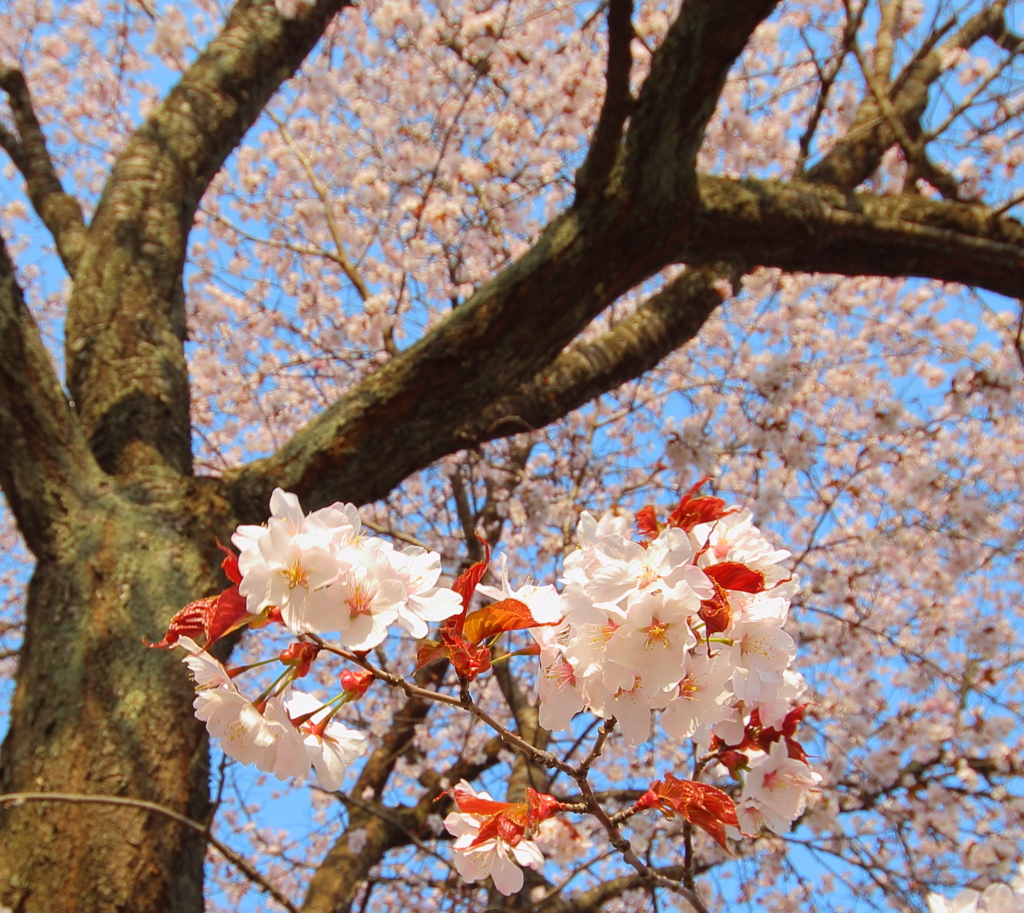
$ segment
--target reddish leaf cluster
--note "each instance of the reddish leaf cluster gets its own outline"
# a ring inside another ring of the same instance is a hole
[[[511,846],[516,846],[535,826],[561,809],[563,804],[553,796],[539,793],[531,788],[527,788],[527,801],[523,803],[511,803],[485,799],[456,787],[449,791],[460,812],[483,818],[478,835],[470,846],[478,846],[490,839],[497,838]]]
[[[764,574],[739,562],[722,562],[702,568],[714,586],[714,595],[702,601],[699,615],[705,623],[708,636],[720,633],[728,628],[731,622],[731,609],[728,599],[728,590],[753,594],[763,592],[766,588]]]
[[[733,801],[725,792],[712,786],[693,781],[676,779],[670,772],[663,780],[657,781],[637,802],[635,807],[639,810],[658,808],[666,817],[673,817],[677,812],[687,821],[708,833],[728,852],[725,827],[729,825],[739,828],[736,808]]]
[[[475,645],[468,641],[455,627],[444,624],[439,631],[440,641],[425,641],[420,645],[417,655],[417,668],[421,668],[429,663],[442,658],[449,660],[462,681],[471,681],[491,668],[491,650],[485,645]]]
[[[734,764],[738,769],[746,766],[746,756],[741,753],[749,748],[769,752],[772,744],[780,739],[785,740],[789,757],[806,763],[807,755],[801,744],[795,738],[797,730],[804,717],[808,704],[802,704],[790,711],[784,719],[781,728],[765,727],[761,723],[759,710],[755,708],[745,728],[742,741],[735,745],[728,745],[716,736],[711,749],[720,753],[720,760],[733,772]]]
[[[738,508],[728,506],[723,499],[712,496],[695,497],[695,492],[710,479],[706,477],[695,484],[669,515],[664,525],[658,519],[655,507],[651,505],[645,506],[637,512],[635,520],[640,537],[643,541],[648,542],[656,538],[665,526],[679,528],[689,533],[697,525],[715,521],[728,514],[735,512]]]
[[[261,626],[269,621],[269,614],[252,615],[247,610],[246,599],[239,593],[238,586],[242,579],[236,556],[223,546],[219,546],[226,556],[222,562],[224,572],[233,585],[217,595],[203,598],[190,603],[174,615],[169,625],[167,633],[161,641],[147,644],[152,648],[168,649],[175,645],[180,636],[194,638],[205,635],[205,646],[208,650],[215,642],[231,632],[245,626]]]
[[[439,659],[449,659],[462,681],[471,681],[490,668],[490,650],[486,647],[471,643],[464,634],[467,613],[477,586],[487,571],[490,557],[490,548],[487,541],[478,536],[485,550],[485,560],[474,563],[453,582],[452,589],[460,595],[462,600],[462,612],[444,621],[439,632],[439,641],[424,641],[419,647],[417,654],[417,668],[421,668],[429,663]]]
[[[737,507],[729,507],[723,499],[712,496],[695,497],[695,492],[709,480],[707,477],[697,482],[681,500],[679,504],[667,519],[667,525],[679,528],[689,532],[698,525],[715,521],[737,510]]]
[[[439,632],[439,641],[426,641],[419,648],[417,660],[418,668],[443,657],[449,660],[462,680],[471,681],[491,667],[491,652],[485,641],[506,632],[539,626],[525,603],[511,597],[491,604],[470,614],[468,610],[477,586],[487,571],[490,555],[489,545],[482,539],[485,549],[485,559],[473,565],[457,578],[452,587],[462,597],[463,609],[461,613],[445,621]]]

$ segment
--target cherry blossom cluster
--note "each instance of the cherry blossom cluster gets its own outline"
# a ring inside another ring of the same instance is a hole
[[[796,743],[762,738],[761,732],[784,732],[802,712],[796,704],[807,688],[801,675],[791,669],[796,643],[783,629],[796,581],[781,565],[790,552],[773,548],[753,523],[751,512],[727,507],[721,499],[688,494],[663,526],[649,507],[638,518],[640,540],[633,539],[628,518],[608,515],[598,520],[585,512],[576,530],[580,548],[566,559],[563,624],[533,630],[541,649],[540,722],[551,730],[565,729],[577,712],[586,709],[604,719],[615,717],[631,745],[650,738],[652,711],[659,711],[663,730],[676,739],[692,738],[702,751],[723,746],[744,754],[731,760],[749,770],[739,808],[744,830],[755,833],[761,823],[781,835],[804,809],[807,793],[819,782]]]
[[[384,539],[362,535],[359,514],[354,505],[334,505],[304,516],[296,496],[277,489],[271,497],[271,518],[265,526],[240,526],[231,541],[240,551],[237,562],[242,579],[239,588],[251,615],[273,608],[279,609],[282,623],[295,635],[337,633],[342,646],[352,650],[367,651],[383,642],[391,625],[397,623],[416,639],[426,636],[429,622],[440,621],[460,612],[463,599],[450,589],[435,586],[441,573],[440,554],[412,546],[398,551]]]
[[[176,614],[166,638],[155,646],[180,645],[197,688],[195,711],[227,755],[285,780],[306,774],[312,764],[324,789],[339,789],[348,766],[366,750],[366,736],[332,719],[345,702],[364,693],[371,679],[350,671],[342,674],[343,691],[327,705],[291,687],[293,682],[307,673],[320,648],[313,643],[297,641],[277,658],[286,667],[273,685],[251,701],[236,686],[234,677],[248,669],[228,670],[189,636],[205,634],[207,648],[231,630],[277,622],[296,635],[336,633],[341,646],[364,652],[381,643],[394,622],[418,638],[428,633],[427,623],[444,619],[462,610],[462,598],[451,589],[434,586],[441,572],[440,555],[413,546],[399,551],[380,538],[364,536],[356,507],[338,504],[304,515],[296,496],[276,489],[270,499],[271,516],[265,526],[240,526],[231,539],[240,555],[228,554],[223,568],[235,585],[216,597],[197,601]]]
[[[287,684],[252,701],[239,690],[234,681],[234,674],[187,636],[180,636],[176,642],[188,653],[184,660],[196,684],[197,694],[194,703],[197,718],[204,721],[211,736],[218,739],[225,753],[243,763],[255,765],[259,770],[272,773],[282,780],[305,775],[313,766],[324,789],[338,790],[350,764],[366,751],[366,736],[331,719],[335,708],[324,704],[309,694],[293,690]]]
[[[441,556],[421,548],[398,549],[364,532],[356,506],[337,504],[305,515],[295,496],[276,489],[266,525],[238,527],[223,566],[233,585],[220,594],[192,603],[176,615],[159,647],[181,646],[196,686],[195,711],[227,755],[284,779],[305,775],[312,765],[324,789],[339,790],[349,765],[366,750],[367,737],[334,719],[344,704],[360,698],[377,677],[396,687],[413,687],[399,675],[372,666],[365,658],[396,626],[418,639],[417,668],[443,659],[462,683],[458,706],[473,711],[470,685],[496,662],[538,654],[539,722],[549,730],[567,729],[580,711],[618,723],[629,745],[648,740],[654,711],[669,738],[693,740],[703,756],[692,782],[667,774],[617,817],[621,822],[648,809],[681,816],[727,848],[727,839],[756,835],[764,827],[783,835],[802,812],[821,778],[811,768],[796,735],[806,707],[797,703],[806,686],[791,666],[795,643],[782,629],[796,581],[781,565],[790,553],[773,548],[752,522],[751,512],[729,507],[717,497],[697,497],[693,488],[662,524],[650,507],[636,517],[636,538],[626,517],[583,515],[578,528],[579,548],[566,559],[562,588],[529,584],[513,589],[503,558],[499,586],[483,585],[491,552],[447,586],[440,586]],[[447,792],[455,808],[443,822],[454,839],[454,865],[467,882],[490,878],[501,893],[517,892],[523,885],[522,866],[540,869],[548,853],[569,857],[587,845],[584,836],[556,812],[587,813],[596,810],[527,789],[526,802],[500,802],[462,782]],[[297,639],[278,655],[235,670],[226,668],[207,651],[222,636],[243,626],[256,631],[274,623]],[[339,694],[324,702],[293,687],[325,651],[354,665],[341,673]],[[274,663],[284,667],[258,695],[246,696],[235,682],[242,673]],[[492,656],[503,634],[528,630],[536,646]],[[733,794],[695,779],[705,769],[735,778]],[[487,714],[479,717],[513,743],[515,736]],[[474,608],[477,593],[491,602]],[[572,772],[566,761],[545,762]]]
[[[930,913],[1024,913],[1024,863],[1019,868],[1018,874],[1009,885],[1001,883],[992,883],[981,892],[970,889],[963,889],[951,900],[937,893],[932,893],[927,897]]]

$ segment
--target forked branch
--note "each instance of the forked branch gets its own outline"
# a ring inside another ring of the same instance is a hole
[[[66,192],[56,171],[34,108],[28,86],[21,70],[0,66],[0,88],[7,94],[18,133],[17,137],[0,126],[0,143],[24,178],[28,194],[33,206],[54,239],[58,253],[69,274],[73,277],[82,249],[86,230],[80,204],[74,196]]]

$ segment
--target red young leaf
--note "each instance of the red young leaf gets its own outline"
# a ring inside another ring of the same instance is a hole
[[[732,777],[737,780],[741,780],[740,771],[749,770],[749,759],[745,753],[732,749],[724,752],[719,756],[718,761],[729,770]]]
[[[431,640],[424,640],[418,646],[417,653],[416,670],[422,668],[432,662],[441,659],[447,659],[449,655],[447,646]]]
[[[489,670],[491,666],[491,653],[486,645],[475,646],[460,638],[459,640],[447,645],[449,659],[461,680],[470,682],[483,673]]]
[[[465,790],[455,787],[450,791],[453,798],[460,811],[464,813],[490,817],[501,814],[510,808],[511,803],[481,798]]]
[[[441,643],[429,641],[420,644],[417,653],[417,670],[431,662],[444,658],[449,660],[462,681],[473,681],[477,676],[491,668],[491,653],[487,646],[483,645],[478,646],[468,642],[460,631],[449,628],[446,623],[440,630]]]
[[[477,538],[483,546],[485,551],[485,556],[483,560],[473,564],[455,580],[452,587],[462,598],[464,610],[468,608],[476,587],[486,572],[489,565],[491,550],[487,541],[478,535]]]
[[[520,630],[538,626],[538,622],[534,620],[526,604],[513,598],[508,598],[484,607],[468,615],[464,621],[463,636],[468,643],[477,644],[493,636],[507,631]]]
[[[740,749],[755,748],[766,752],[770,751],[771,745],[781,739],[785,740],[789,757],[806,763],[807,755],[801,744],[794,737],[808,705],[804,704],[793,709],[785,716],[781,729],[763,726],[758,707],[753,710],[744,730],[744,737],[739,746],[731,746]]]
[[[787,748],[788,757],[792,759],[807,763],[807,755],[801,744],[791,737],[786,736],[785,740]]]
[[[638,808],[659,808],[668,818],[677,813],[690,823],[706,831],[729,853],[725,830],[726,825],[739,826],[736,808],[733,801],[725,792],[709,785],[692,781],[676,779],[670,772],[664,780],[655,782],[650,789],[637,803]]]
[[[474,815],[485,819],[481,824],[478,834],[470,845],[475,847],[491,839],[498,839],[511,846],[516,846],[523,838],[526,830],[528,813],[526,804],[501,802],[482,798],[455,786],[450,792],[460,812]]]
[[[638,511],[635,518],[636,525],[641,538],[645,540],[654,540],[659,534],[660,528],[655,509],[653,505],[648,505]]]
[[[506,804],[507,808],[501,812],[493,815],[483,822],[477,835],[469,846],[475,847],[495,838],[511,846],[517,846],[524,837],[526,828],[525,821],[521,820],[524,816],[524,807],[520,804]]]
[[[516,819],[519,817],[509,813],[497,817],[497,836],[503,841],[511,846],[516,846],[523,839],[525,832],[525,822]]]
[[[186,636],[194,639],[201,634],[206,636],[206,650],[225,635],[243,626],[264,620],[264,615],[252,615],[247,612],[245,598],[239,594],[237,586],[232,586],[218,595],[203,598],[190,603],[172,618],[166,636],[160,642],[148,644],[152,648],[168,649],[175,645],[179,637]]]
[[[242,576],[239,568],[237,556],[231,550],[224,546],[218,541],[217,546],[225,553],[225,557],[222,562],[222,567],[229,580],[236,585],[242,583]]]
[[[669,516],[667,520],[667,525],[680,528],[688,532],[700,524],[715,521],[726,515],[735,512],[737,508],[730,508],[723,499],[711,496],[694,497],[696,490],[710,480],[705,478],[694,485],[691,489],[681,500],[678,506]]]
[[[799,725],[803,720],[806,709],[809,705],[805,703],[797,706],[788,713],[784,719],[782,729],[783,734],[791,738],[795,733]]]
[[[703,568],[704,573],[724,589],[754,594],[763,592],[766,588],[764,574],[739,562],[723,562]]]
[[[711,581],[715,591],[713,596],[701,601],[701,607],[698,614],[705,623],[707,636],[720,633],[728,628],[731,622],[731,610],[725,590],[711,577]]]
[[[150,648],[169,649],[175,645],[179,637],[186,636],[192,638],[205,633],[205,619],[211,607],[219,597],[211,596],[190,603],[174,615],[169,624],[167,633],[161,641],[153,643],[145,642]]]
[[[247,605],[245,597],[241,596],[237,586],[233,586],[220,593],[208,617],[206,627],[207,640],[205,645],[207,649],[223,636],[256,620],[262,616],[252,615],[247,611]]]

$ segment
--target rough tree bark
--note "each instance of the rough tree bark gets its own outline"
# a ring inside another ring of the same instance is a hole
[[[140,649],[181,605],[221,587],[216,546],[236,524],[262,522],[271,490],[279,485],[298,493],[309,510],[340,499],[363,503],[383,496],[410,474],[461,448],[555,420],[589,399],[647,370],[691,337],[721,300],[720,285],[761,264],[805,271],[939,278],[1024,297],[1024,228],[980,205],[931,201],[912,193],[879,198],[853,190],[897,139],[890,124],[857,133],[798,181],[744,181],[698,175],[695,159],[728,70],[778,0],[687,0],[635,100],[628,90],[629,3],[611,0],[608,102],[583,171],[576,203],[552,223],[525,256],[487,284],[437,328],[342,398],[273,455],[213,480],[192,476],[182,277],[187,238],[199,198],[272,94],[301,62],[346,0],[319,0],[293,20],[279,18],[272,4],[240,0],[221,32],[120,154],[90,225],[57,178],[22,74],[0,71],[18,134],[0,134],[75,284],[65,323],[69,396],[65,394],[18,289],[13,265],[0,247],[0,482],[37,564],[29,588],[26,629],[8,735],[0,755],[0,791],[96,794],[150,800],[202,823],[208,812],[206,738],[191,712],[191,688],[175,656]],[[0,806],[0,903],[18,911],[200,911],[204,841],[181,823],[139,808],[30,803]],[[372,801],[350,805],[352,825],[367,829],[367,845],[356,859],[343,835],[313,879],[306,910],[348,910],[361,879],[384,852],[422,831],[440,788],[434,783],[420,804],[396,819]],[[691,267],[601,339],[572,343],[582,329],[615,299],[672,263]],[[393,767],[394,751],[428,710],[412,701],[364,771],[352,795],[381,794]],[[939,50],[890,83],[896,116],[914,120],[934,80]],[[961,46],[1000,32],[1004,2],[950,38]],[[588,911],[638,883],[629,877],[562,906]],[[867,99],[862,120],[879,121]],[[452,782],[478,768],[449,771]]]

